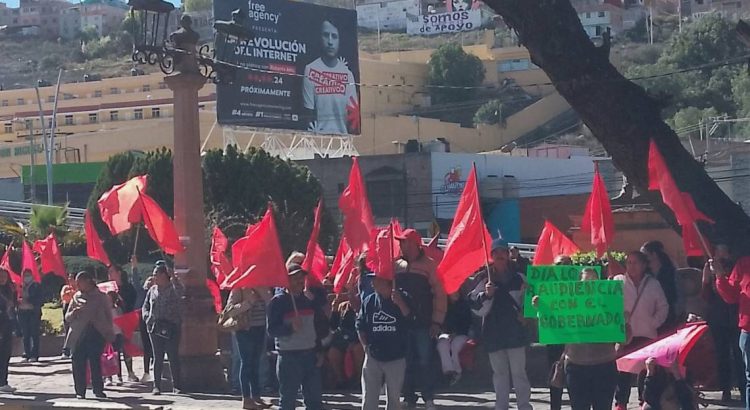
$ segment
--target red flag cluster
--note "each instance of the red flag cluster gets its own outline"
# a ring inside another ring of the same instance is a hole
[[[236,241],[232,247],[232,261],[235,268],[222,284],[221,287],[226,289],[243,288],[249,288],[261,286],[270,287],[288,287],[288,277],[280,246],[272,209],[270,203],[267,210],[261,221],[249,227],[246,236]]]
[[[374,220],[359,166],[357,158],[354,158],[349,178],[349,183],[347,187],[343,192],[339,200],[339,207],[344,217],[344,234],[350,249],[357,253],[361,253],[367,249],[371,233],[375,227]]]

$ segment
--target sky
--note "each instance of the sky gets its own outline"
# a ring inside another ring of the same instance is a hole
[[[6,3],[8,7],[13,8],[17,8],[19,5],[19,0],[3,0],[1,1]],[[181,4],[181,0],[167,0],[178,6]],[[74,2],[70,2],[73,3],[79,3],[76,1]],[[127,3],[127,0],[123,0],[123,1]]]

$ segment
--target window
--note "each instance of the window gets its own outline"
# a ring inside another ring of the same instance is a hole
[[[8,134],[13,132],[13,128],[12,123],[5,123],[4,126],[4,131],[7,135]]]
[[[143,118],[143,109],[135,109],[134,112],[134,119],[137,120],[142,120]]]
[[[120,94],[120,90],[118,88],[114,87],[110,89],[110,94]]]
[[[110,111],[110,121],[118,121],[119,117],[119,115],[118,111]]]
[[[160,109],[159,107],[155,107],[151,109],[152,117],[153,118],[160,118]]]
[[[0,105],[3,107],[7,107],[9,105],[9,101],[7,100],[2,100],[1,104]]]
[[[602,11],[601,11],[599,12],[598,13],[598,17],[602,18],[606,16],[606,12]]]
[[[405,186],[404,175],[399,170],[389,167],[384,167],[370,173],[366,178],[367,191],[372,199],[371,204],[373,215],[380,217],[385,217],[391,215],[403,215],[405,196]]]
[[[151,90],[151,88],[149,84],[144,84],[142,88],[142,92],[150,92]]]
[[[497,68],[499,72],[507,72],[522,71],[530,69],[530,63],[528,59],[513,59],[511,60],[503,60],[499,62]]]
[[[75,98],[74,95],[66,93],[64,93],[63,95],[64,99],[63,97],[64,100],[69,100]]]
[[[25,120],[25,128],[28,130],[32,128],[33,126],[33,121],[29,119]]]
[[[592,13],[588,12],[586,13],[585,14],[587,19],[590,19],[591,18],[591,14]]]
[[[160,82],[159,85],[159,89],[166,89],[168,88],[166,83],[164,82]]]
[[[102,97],[102,91],[100,90],[95,90],[94,93],[94,98],[98,98]]]
[[[64,124],[69,126],[70,125],[74,125],[74,119],[73,115],[65,115],[64,120]]]
[[[47,102],[52,103],[54,102],[55,98],[55,97],[51,95],[47,97]]]
[[[96,113],[90,113],[89,116],[89,123],[94,124],[98,122],[98,117]]]
[[[22,98],[18,98],[16,103],[18,104],[16,105],[25,105],[25,100]]]

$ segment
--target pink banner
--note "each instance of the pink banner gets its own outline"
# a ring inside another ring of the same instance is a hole
[[[100,283],[97,285],[100,291],[104,293],[115,292],[116,294],[119,290],[117,283],[114,281],[107,281],[109,282],[104,282]]]
[[[702,335],[708,328],[705,322],[694,323],[688,324],[668,336],[658,340],[640,349],[626,355],[617,360],[617,366],[619,371],[638,374],[645,369],[645,361],[652,356],[661,367],[671,367],[675,360],[679,360],[679,365],[684,365],[685,360],[689,352]]]

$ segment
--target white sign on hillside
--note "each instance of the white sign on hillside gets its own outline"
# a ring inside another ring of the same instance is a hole
[[[467,10],[434,14],[430,14],[417,16],[416,22],[411,19],[407,20],[407,33],[418,35],[432,35],[475,30],[480,28],[481,24],[481,12],[478,8],[474,10]]]

